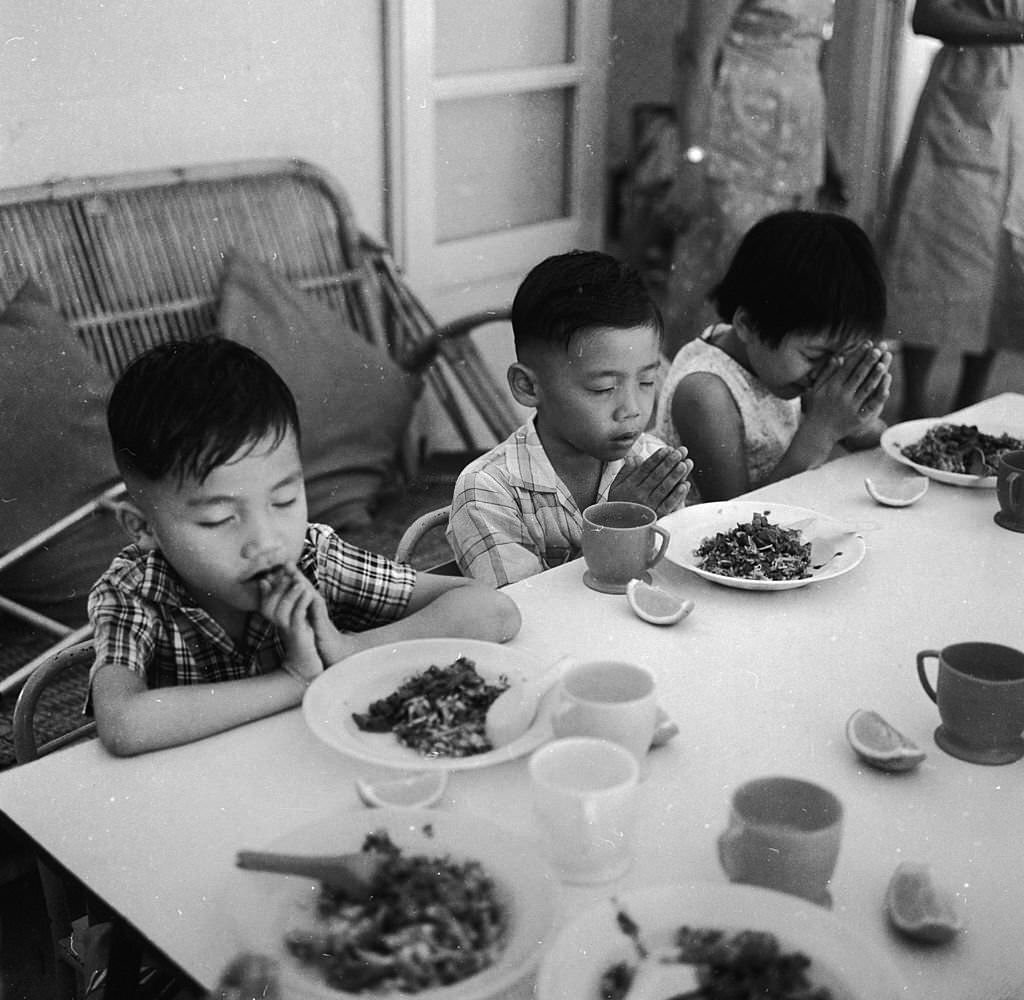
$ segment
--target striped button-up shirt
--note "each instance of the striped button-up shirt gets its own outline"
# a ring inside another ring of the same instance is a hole
[[[499,587],[527,577],[582,555],[582,511],[552,466],[531,420],[494,448],[467,466],[456,481],[447,536],[463,574]],[[597,501],[605,501],[624,460],[604,464],[599,483]],[[632,453],[643,459],[665,445],[651,434],[643,434],[633,445]]]
[[[197,604],[163,554],[131,545],[122,550],[91,591],[88,604],[97,655],[89,679],[106,664],[122,665],[145,679],[148,688],[215,682],[245,678],[279,668],[284,651],[276,627],[256,612],[250,615],[244,640],[238,646],[216,620]],[[359,631],[399,619],[406,610],[415,581],[415,570],[345,542],[329,526],[309,524],[298,566],[324,598],[332,621],[341,631]]]

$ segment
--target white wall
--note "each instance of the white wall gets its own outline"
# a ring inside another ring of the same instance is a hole
[[[331,171],[347,190],[363,229],[383,233],[383,87],[381,5],[378,0],[0,0],[0,187],[33,183],[59,176],[97,174],[267,156],[297,156]]]

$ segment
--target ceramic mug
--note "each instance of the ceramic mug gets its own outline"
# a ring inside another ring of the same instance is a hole
[[[626,662],[608,660],[577,664],[566,671],[561,679],[558,699],[552,713],[551,724],[557,737],[581,736],[605,739],[623,746],[643,765],[657,725],[658,708],[653,674],[645,668]]]
[[[747,782],[734,792],[727,829],[719,837],[718,848],[721,865],[731,881],[760,886],[795,895],[830,909],[832,902],[828,888],[838,857],[841,840],[843,809],[840,800],[826,789],[808,781],[787,777],[764,777]]]
[[[649,569],[665,555],[670,537],[668,531],[657,524],[657,514],[652,508],[636,503],[621,501],[607,501],[588,506],[583,513],[582,551],[587,568],[584,574],[585,585],[604,593],[624,594],[629,582],[633,577],[650,581]]]
[[[917,654],[917,669],[920,681],[926,692],[938,707],[941,723],[934,733],[935,742],[947,753],[969,762],[994,765],[1014,762],[1024,755],[1024,653],[1011,647],[987,642],[964,642],[947,646],[940,650],[924,650]],[[933,688],[926,671],[926,660],[938,659],[937,682]]]
[[[553,861],[565,881],[583,884],[604,882],[618,877],[628,870],[633,860],[632,836],[636,811],[636,798],[639,769],[635,757],[618,744],[596,738],[574,737],[555,740],[535,751],[529,762],[534,813],[547,839]]]
[[[1019,532],[1024,532],[1024,450],[1005,452],[1000,457],[997,468],[997,493],[1000,509],[995,515],[995,520],[1000,526]]]

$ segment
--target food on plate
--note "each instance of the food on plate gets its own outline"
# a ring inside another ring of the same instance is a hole
[[[773,933],[748,930],[731,933],[714,928],[682,926],[676,931],[672,949],[651,957],[643,944],[640,930],[628,915],[620,911],[617,916],[620,929],[632,940],[640,959],[683,963],[694,966],[700,987],[684,996],[693,1000],[753,1000],[770,997],[780,1000],[831,1000],[831,991],[824,987],[816,987],[807,974],[812,961],[801,952],[785,952]],[[611,966],[601,978],[600,1000],[627,1000],[638,964],[624,961]]]
[[[926,753],[913,742],[904,736],[875,711],[858,708],[849,718],[846,725],[846,735],[849,743],[860,758],[870,765],[884,771],[899,772],[911,770],[925,759]]]
[[[943,423],[931,427],[918,441],[901,447],[901,453],[913,463],[947,472],[983,477],[995,475],[1000,455],[1008,451],[1024,449],[1024,441],[1005,433],[996,435],[980,432],[976,425]]]
[[[493,965],[505,949],[510,921],[496,884],[477,860],[455,861],[449,857],[402,853],[384,830],[369,833],[361,850],[384,855],[369,899],[357,902],[321,887],[314,912],[297,919],[285,934],[285,946],[304,965],[312,969],[333,989],[376,994],[391,992],[412,993],[457,983]]]
[[[691,613],[695,606],[694,601],[678,597],[656,586],[639,579],[633,579],[628,583],[626,592],[629,605],[637,616],[650,623],[660,625],[674,624]]]
[[[477,673],[474,662],[463,656],[446,666],[433,665],[407,679],[392,693],[371,703],[365,713],[353,713],[353,719],[360,730],[372,732],[393,732],[399,742],[426,757],[465,757],[489,751],[492,747],[485,734],[484,723],[488,707],[508,685],[507,678],[500,677],[498,683],[489,683]]]
[[[896,929],[912,939],[932,944],[940,944],[952,940],[963,927],[951,893],[935,885],[930,867],[923,863],[907,861],[898,865],[888,885],[885,897],[885,908],[891,922]]]
[[[699,560],[699,568],[722,576],[758,580],[792,580],[810,577],[811,544],[803,541],[800,530],[783,528],[770,522],[767,512],[754,513],[750,522],[740,523],[728,532],[720,532],[703,540],[695,552]]]

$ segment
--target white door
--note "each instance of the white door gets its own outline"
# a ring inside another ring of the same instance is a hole
[[[434,310],[447,315],[495,303],[494,295],[507,295],[533,264],[547,255],[575,247],[597,248],[602,244],[605,159],[606,77],[609,46],[609,0],[388,0],[389,82],[390,223],[392,244],[414,287]]]

